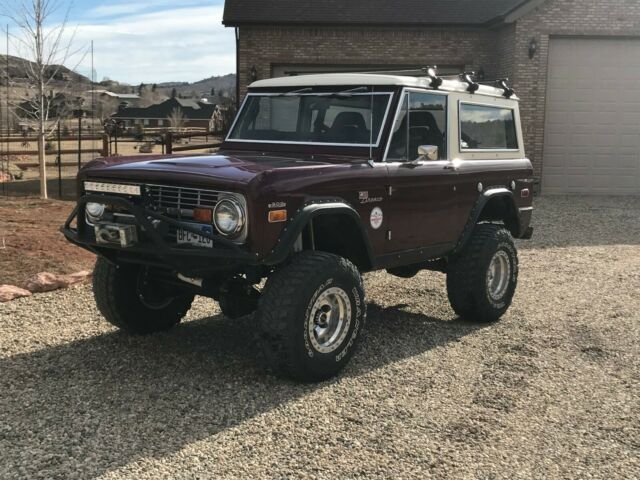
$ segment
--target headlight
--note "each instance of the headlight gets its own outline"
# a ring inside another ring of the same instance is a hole
[[[227,198],[220,201],[217,204],[214,211],[214,223],[217,229],[222,235],[229,236],[235,235],[242,230],[245,222],[245,215],[242,206],[235,200]]]
[[[100,220],[103,216],[105,212],[106,206],[103,204],[90,202],[86,204],[85,209],[87,220],[90,225]]]

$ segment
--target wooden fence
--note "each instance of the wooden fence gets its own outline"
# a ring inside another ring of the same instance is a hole
[[[180,152],[216,148],[220,147],[221,143],[220,142],[208,143],[200,143],[188,145],[183,145],[175,146],[176,140],[204,137],[215,137],[219,136],[211,132],[181,133],[177,133],[167,132],[165,135],[165,146],[167,155]]]

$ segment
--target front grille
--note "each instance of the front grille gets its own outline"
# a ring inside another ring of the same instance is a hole
[[[208,208],[213,209],[216,205],[222,192],[215,191],[181,187],[160,185],[146,185],[146,192],[148,200],[151,206],[157,210],[176,212],[180,216],[178,212],[189,211],[197,207]]]
[[[231,197],[240,203],[246,213],[246,203],[242,195],[229,192],[164,185],[142,184],[143,197],[129,197],[130,201],[147,209],[186,223],[197,223],[194,218],[194,208],[214,209],[221,198]],[[177,227],[166,222],[162,222],[160,226],[156,227],[164,238],[170,244],[176,245]],[[126,218],[132,216],[124,209],[117,207],[110,213],[113,217],[109,219],[120,223],[129,223]],[[239,243],[244,242],[247,236],[247,227],[245,222],[244,230],[233,240]],[[93,227],[88,227],[88,235],[92,234]]]

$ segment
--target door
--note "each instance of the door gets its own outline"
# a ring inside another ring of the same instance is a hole
[[[557,38],[550,41],[542,188],[544,194],[576,193],[587,194],[639,194],[640,188],[640,39],[574,38]]]
[[[452,214],[456,208],[455,187],[457,174],[448,158],[447,145],[448,99],[446,94],[408,91],[399,108],[386,160],[389,171],[389,179],[392,192],[389,198],[390,210],[388,253],[398,251],[417,249],[424,249],[425,253],[447,249],[455,240],[452,228]],[[438,158],[433,161],[419,156],[418,151],[420,146],[434,146],[438,148]]]

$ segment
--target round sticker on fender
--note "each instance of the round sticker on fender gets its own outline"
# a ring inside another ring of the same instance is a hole
[[[370,223],[373,229],[379,229],[381,226],[383,222],[383,213],[382,211],[378,206],[371,211],[370,218]]]

